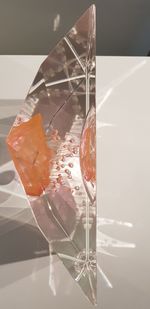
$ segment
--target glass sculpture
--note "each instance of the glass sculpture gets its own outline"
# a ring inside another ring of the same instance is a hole
[[[38,226],[55,252],[62,261],[73,278],[79,285],[92,303],[96,305],[96,185],[96,124],[95,101],[95,7],[93,4],[81,17],[67,34],[53,49],[40,67],[27,96],[20,112],[17,116],[12,128],[7,138],[8,147],[26,193]]]

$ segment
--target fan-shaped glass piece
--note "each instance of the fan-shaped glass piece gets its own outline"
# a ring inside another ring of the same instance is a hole
[[[72,276],[78,283],[91,302],[96,304],[96,164],[96,155],[95,98],[95,7],[91,6],[77,22],[70,31],[56,46],[41,65],[26,98],[23,106],[7,138],[7,143],[17,170],[27,195],[39,228],[62,261]]]

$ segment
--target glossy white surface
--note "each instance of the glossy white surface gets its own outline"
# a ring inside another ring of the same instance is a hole
[[[149,118],[150,112],[150,95],[149,86],[150,62],[149,58],[97,57],[97,194],[98,220],[98,252],[98,264],[104,274],[98,276],[98,308],[107,309],[133,308],[140,309],[149,309],[149,270],[150,250],[148,242],[150,213],[149,209],[150,197],[149,185],[150,181],[150,144],[149,140],[150,124]],[[66,308],[93,308],[87,300],[77,285],[71,278],[64,267],[55,255],[51,263],[49,257],[2,265],[0,267],[0,279],[1,283],[0,296],[0,308],[12,309],[41,308]],[[33,80],[39,65],[46,56],[0,56],[0,79],[1,83],[0,94],[0,119],[14,115],[18,112],[21,102],[24,98]],[[9,188],[13,196],[2,204],[6,207],[15,207],[18,203],[20,208],[28,207],[27,201],[23,197],[24,193],[19,190],[20,197],[16,196],[13,188]],[[0,171],[6,170],[10,162],[0,167]],[[5,186],[0,186],[0,193],[5,190]]]

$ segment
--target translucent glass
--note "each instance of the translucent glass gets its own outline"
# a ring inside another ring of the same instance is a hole
[[[77,22],[67,35],[63,38],[51,52],[42,64],[35,78],[22,108],[7,138],[7,142],[15,165],[27,195],[38,226],[52,247],[72,276],[78,283],[91,302],[96,305],[96,162],[96,140],[95,99],[95,6],[91,6]]]

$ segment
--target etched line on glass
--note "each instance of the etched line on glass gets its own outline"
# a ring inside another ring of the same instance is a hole
[[[70,77],[68,78],[55,81],[54,82],[46,83],[46,86],[50,86],[48,87],[63,83],[68,82],[73,80],[82,79],[80,78],[85,78],[85,75],[80,75],[78,76]]]
[[[58,253],[58,256],[61,258],[67,259],[72,261],[77,262],[84,263],[84,261],[80,259],[67,255],[60,253]]]
[[[89,200],[87,195],[86,204],[86,259],[88,262],[89,258],[89,236],[90,238],[89,232],[90,234],[89,223],[90,216],[89,209]],[[86,114],[88,113],[89,109],[89,77],[88,70],[86,67]]]
[[[65,40],[68,45],[76,58],[81,67],[84,72],[85,72],[85,68],[86,69],[83,64],[79,57],[79,56],[75,49],[68,38],[66,37],[64,37]]]
[[[76,251],[79,252],[79,249],[73,241],[69,234],[68,233],[62,225],[59,220],[55,214],[53,209],[46,195],[47,194],[43,195],[43,199],[45,200],[48,207],[48,209],[52,215],[54,219],[64,234],[69,240]],[[44,208],[47,210],[47,207]],[[55,211],[56,213],[56,208]],[[45,191],[44,192],[45,194]]]
[[[29,91],[29,95],[30,94],[33,92],[45,82],[44,78],[41,79],[41,80],[37,82],[33,87],[32,85]]]
[[[54,114],[49,123],[47,131],[48,131],[52,123],[58,112],[60,112],[60,111],[67,103],[73,94],[74,92],[75,94],[75,92],[79,87],[83,81],[85,79],[82,79],[79,83],[73,90],[65,100],[63,104],[62,102],[62,104]]]

